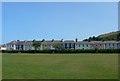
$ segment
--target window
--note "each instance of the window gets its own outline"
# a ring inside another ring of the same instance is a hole
[[[114,47],[114,42],[113,45]]]
[[[79,46],[80,48],[80,45]]]
[[[67,43],[65,43],[65,48],[67,48]]]
[[[45,46],[46,48],[46,45]]]
[[[89,46],[87,45],[86,45],[87,47]]]
[[[72,44],[72,47],[74,47],[74,44]]]
[[[70,49],[71,47],[71,42],[69,45]]]
[[[83,46],[84,48],[84,45]]]

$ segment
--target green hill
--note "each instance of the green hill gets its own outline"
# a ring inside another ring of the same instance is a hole
[[[116,32],[105,33],[107,34],[102,34],[96,37],[95,36],[91,37],[87,38],[89,39],[85,39],[82,41],[115,41],[119,40],[120,42],[120,31],[114,31]]]
[[[120,32],[116,31],[117,32],[112,32],[100,35],[97,37],[103,40],[117,40],[118,38],[118,36]]]

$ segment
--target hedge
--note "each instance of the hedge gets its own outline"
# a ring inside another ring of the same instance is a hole
[[[10,50],[12,51],[8,50],[2,50],[2,53],[120,53],[120,49],[66,49],[62,50]]]

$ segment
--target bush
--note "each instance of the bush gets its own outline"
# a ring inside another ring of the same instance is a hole
[[[63,50],[58,50],[60,51],[56,50],[10,50],[12,51],[8,50],[2,50],[2,53],[120,53],[120,49],[65,49]]]

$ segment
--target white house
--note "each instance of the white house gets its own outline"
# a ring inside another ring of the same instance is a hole
[[[33,47],[33,43],[36,42],[41,42],[41,46],[40,48],[41,50],[50,49],[50,50],[54,49],[53,44],[58,43],[63,44],[64,48],[67,49],[97,49],[95,48],[100,49],[116,49],[120,48],[120,41],[89,41],[91,42],[85,41],[79,41],[75,40],[77,41],[71,40],[64,40],[66,41],[60,40],[45,40],[39,41],[41,40],[37,41],[36,40],[30,41],[22,41],[16,40],[18,41],[12,41],[6,44],[6,47],[1,47],[2,50],[7,50],[5,49],[10,50],[34,50],[35,48]]]
[[[6,46],[4,45],[0,45],[0,50],[7,50]]]

